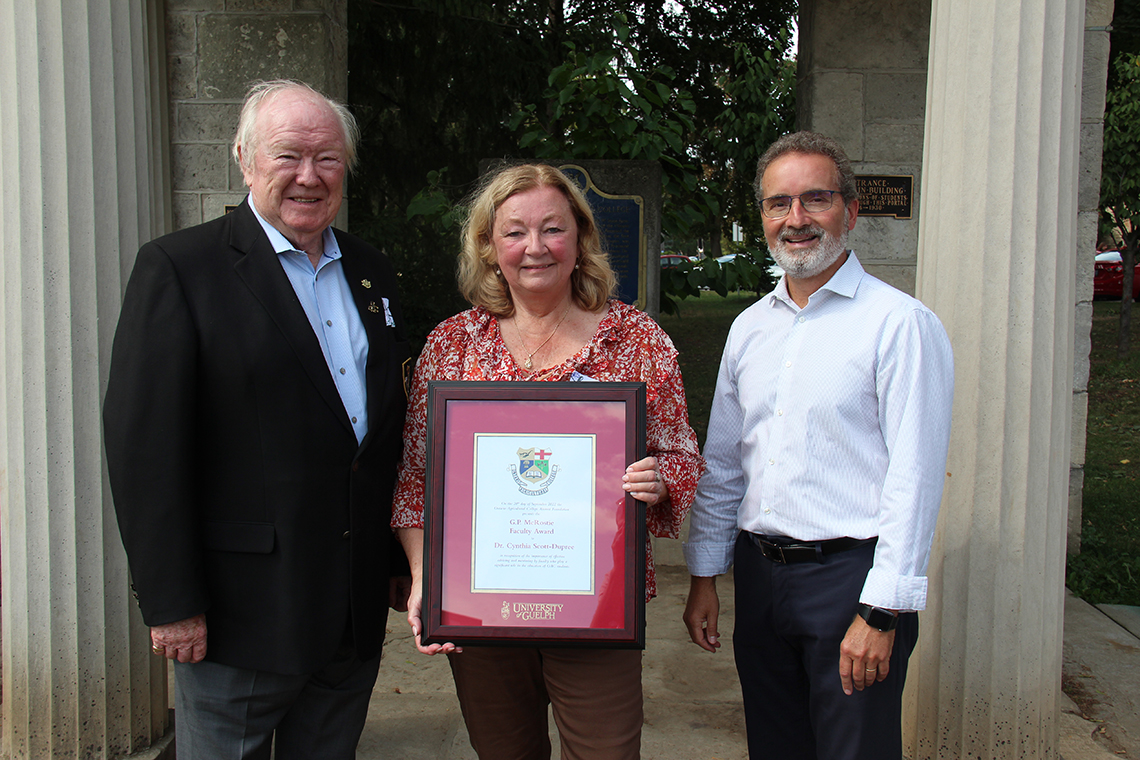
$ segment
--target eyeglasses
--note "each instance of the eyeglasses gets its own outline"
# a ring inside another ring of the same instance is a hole
[[[797,196],[785,195],[770,196],[761,200],[761,207],[763,215],[772,219],[778,219],[786,217],[791,211],[794,201],[798,198],[805,212],[812,213],[817,213],[825,211],[831,208],[834,202],[834,196],[841,191],[817,190],[806,192]]]

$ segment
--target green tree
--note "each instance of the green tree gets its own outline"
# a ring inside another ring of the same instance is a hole
[[[456,231],[435,217],[407,214],[409,204],[431,179],[454,201],[463,195],[477,176],[479,158],[515,154],[518,143],[504,121],[520,99],[537,99],[546,81],[546,53],[542,37],[518,20],[515,4],[466,0],[411,0],[390,3],[371,0],[349,0],[349,102],[361,125],[360,164],[347,189],[351,230],[377,245],[390,257],[400,276],[402,299],[411,334],[417,345],[435,324],[465,307],[455,286]]]
[[[1123,270],[1122,299],[1117,353],[1119,358],[1126,358],[1130,349],[1130,338],[1134,268],[1140,235],[1140,55],[1125,52],[1118,55],[1113,64],[1115,85],[1107,91],[1104,133],[1101,198],[1100,203],[1102,226],[1109,228],[1122,243],[1120,248]]]
[[[725,107],[715,120],[715,130],[709,135],[713,150],[722,158],[717,177],[724,190],[725,219],[737,221],[743,229],[746,242],[764,251],[762,221],[753,188],[756,163],[763,151],[778,138],[795,128],[795,61],[786,56],[791,31],[783,29],[772,46],[756,51],[744,42],[734,43],[732,66],[724,73],[723,86],[726,97]]]
[[[773,45],[795,9],[789,1],[701,0],[505,0],[349,0],[349,100],[362,122],[361,166],[350,186],[349,211],[353,230],[379,244],[398,268],[414,337],[463,306],[452,284],[457,247],[455,204],[472,190],[482,158],[648,158],[661,161],[666,177],[665,222],[670,232],[719,240],[723,224],[723,167],[728,160],[715,143],[716,121],[726,107],[725,75],[733,66],[735,43],[744,43],[758,55]]]
[[[614,17],[609,38],[595,43],[592,50],[583,50],[575,42],[565,41],[566,59],[552,70],[541,101],[522,105],[509,122],[519,136],[519,146],[537,158],[556,160],[580,158],[650,160],[662,163],[666,199],[663,210],[665,234],[686,234],[692,227],[720,214],[717,198],[700,185],[701,170],[688,153],[688,137],[694,130],[692,115],[696,107],[690,91],[674,86],[675,74],[667,65],[643,66],[639,51],[630,44],[629,28],[622,13]]]

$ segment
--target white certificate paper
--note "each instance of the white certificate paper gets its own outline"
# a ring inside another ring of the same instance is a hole
[[[594,594],[595,488],[595,435],[527,435],[475,433],[471,592],[520,593],[546,592]]]

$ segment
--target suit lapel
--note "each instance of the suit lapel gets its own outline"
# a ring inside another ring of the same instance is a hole
[[[349,432],[353,430],[315,334],[290,282],[246,200],[239,208],[232,212],[233,220],[230,245],[243,253],[233,268],[246,284],[271,317],[295,352],[300,363],[323,399]]]

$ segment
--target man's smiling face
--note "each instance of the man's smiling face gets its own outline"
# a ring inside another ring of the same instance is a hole
[[[299,249],[311,253],[320,252],[323,233],[336,216],[343,198],[343,184],[346,168],[346,153],[342,127],[334,112],[325,102],[302,90],[286,90],[263,102],[257,117],[252,156],[242,155],[243,176],[250,189],[254,205],[263,218]]]
[[[857,201],[846,202],[836,193],[832,206],[825,211],[812,213],[806,211],[798,196],[811,191],[839,191],[839,177],[834,163],[828,156],[790,152],[776,158],[765,170],[761,183],[764,196],[794,196],[788,215],[778,219],[763,217],[765,236],[773,257],[790,278],[804,279],[815,276],[830,267],[846,250],[847,234],[854,226],[858,207]]]

